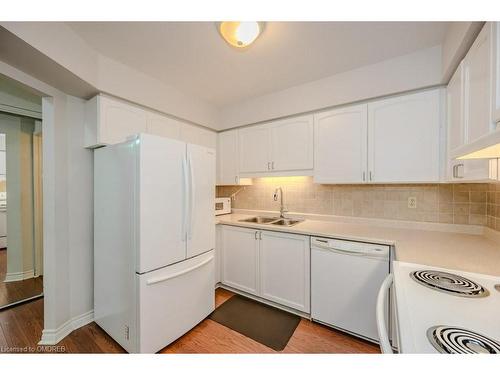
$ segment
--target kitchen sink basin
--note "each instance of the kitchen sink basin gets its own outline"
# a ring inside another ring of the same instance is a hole
[[[304,220],[291,219],[275,217],[264,217],[256,216],[258,217],[253,217],[246,219],[242,219],[238,221],[243,222],[244,222],[260,224],[268,224],[282,226],[292,226],[299,223],[300,222]]]
[[[250,218],[246,219],[242,219],[238,221],[243,222],[262,224],[268,224],[277,220],[279,220],[279,218],[277,217],[262,217],[259,216]]]
[[[273,225],[286,226],[293,226],[304,220],[288,219],[279,219],[279,220],[269,223]]]

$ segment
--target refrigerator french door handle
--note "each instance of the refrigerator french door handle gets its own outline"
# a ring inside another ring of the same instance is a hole
[[[187,157],[185,156],[182,161],[183,167],[184,192],[183,197],[184,198],[183,205],[183,212],[182,235],[182,241],[186,241],[187,237],[188,218],[189,212],[189,196],[188,198],[189,190],[189,179],[188,174]]]
[[[189,190],[190,199],[189,210],[189,218],[188,235],[188,239],[192,239],[192,235],[194,222],[194,203],[195,189],[194,174],[191,157],[188,153],[188,161],[190,177]]]

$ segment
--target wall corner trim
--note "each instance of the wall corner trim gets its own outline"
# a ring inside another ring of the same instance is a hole
[[[95,311],[91,310],[87,312],[70,319],[57,328],[55,329],[43,329],[41,339],[37,345],[55,345],[68,335],[73,331],[81,327],[94,321],[94,312]]]

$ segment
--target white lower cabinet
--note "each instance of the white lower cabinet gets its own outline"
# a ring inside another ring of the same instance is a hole
[[[309,237],[298,235],[276,232],[262,231],[259,236],[260,240],[259,262],[260,268],[260,296],[271,301],[308,313],[310,312],[310,248]]]
[[[257,295],[259,291],[258,282],[258,254],[259,246],[258,237],[259,231],[245,228],[229,226],[222,226],[222,277],[223,283],[227,285],[251,294]]]
[[[310,252],[309,237],[285,233],[259,230],[223,225],[221,229],[222,269],[222,283],[226,285],[262,298],[306,313],[310,313]]]
[[[222,230],[221,226],[217,225],[216,228],[216,238],[214,255],[215,265],[215,278],[214,283],[215,285],[221,282],[222,280],[221,274],[222,274],[221,270],[222,256]]]

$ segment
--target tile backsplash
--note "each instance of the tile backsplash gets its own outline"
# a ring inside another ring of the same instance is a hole
[[[311,177],[282,177],[278,178],[254,178],[252,186],[217,186],[217,197],[228,196],[236,192],[233,208],[265,210],[279,210],[279,202],[273,201],[273,193],[276,187],[282,186],[286,208],[293,212],[389,219],[464,224],[486,225],[500,231],[500,184],[490,183],[448,184],[372,185],[328,185],[314,184]],[[409,197],[415,197],[417,202],[416,208],[408,208]]]

